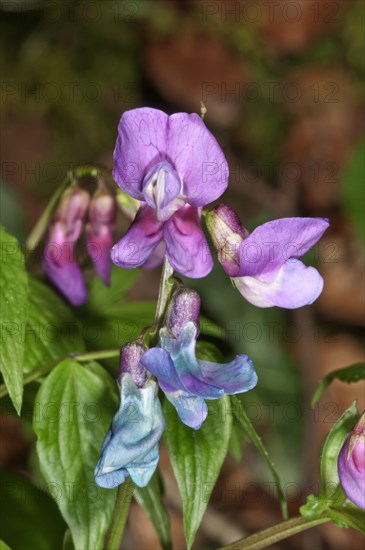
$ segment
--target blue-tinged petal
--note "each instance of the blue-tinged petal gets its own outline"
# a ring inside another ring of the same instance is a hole
[[[195,348],[198,331],[196,324],[190,320],[182,329],[177,339],[170,335],[168,330],[164,328],[160,330],[160,340],[161,346],[168,351],[173,361],[178,376],[180,381],[180,389],[188,391],[195,395],[205,398],[216,399],[223,396],[224,392],[221,388],[204,381],[195,353]]]
[[[204,381],[222,388],[226,394],[233,394],[246,392],[253,388],[257,383],[258,378],[251,360],[247,355],[237,355],[231,362],[222,364],[200,360],[198,362]]]
[[[164,392],[173,392],[181,389],[181,383],[176,371],[174,364],[168,352],[161,348],[152,348],[144,353],[140,361],[144,368],[151,372],[155,376],[158,378],[159,385]]]
[[[208,413],[208,408],[203,398],[198,396],[193,395],[188,392],[180,391],[165,394],[168,399],[176,409],[180,418],[184,424],[196,430],[199,429],[206,418]]]
[[[158,443],[164,429],[165,424],[160,403],[157,397],[158,387],[154,381],[148,381],[142,389],[137,387],[128,373],[122,375],[121,384],[121,402],[119,410],[113,419],[111,427],[105,439],[98,464],[95,469],[95,482],[102,487],[112,488],[123,482],[131,466],[134,481],[137,485],[144,486],[154,473],[157,464],[158,454]],[[140,475],[137,468],[141,468]]]

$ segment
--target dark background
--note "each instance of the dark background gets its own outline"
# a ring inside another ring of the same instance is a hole
[[[259,390],[244,397],[249,413],[271,452],[284,482],[291,513],[295,514],[309,492],[317,491],[319,446],[338,416],[358,397],[360,410],[365,404],[362,384],[344,385],[335,382],[313,411],[308,404],[318,380],[331,370],[364,360],[360,333],[364,320],[363,250],[364,232],[364,143],[363,139],[364,7],[362,0],[226,1],[179,0],[50,2],[2,1],[1,34],[2,224],[23,241],[71,165],[92,162],[111,167],[118,120],[124,110],[146,105],[169,111],[200,112],[201,99],[207,108],[206,123],[223,147],[231,168],[230,186],[223,199],[235,209],[248,228],[275,217],[301,215],[330,217],[331,227],[307,259],[325,276],[325,291],[313,306],[292,312],[255,309],[239,298],[219,266],[207,279],[188,283],[201,292],[205,313],[226,330],[225,351],[251,354],[260,377]],[[228,457],[196,542],[196,548],[216,547],[281,520],[269,476],[250,445],[245,447],[240,463]],[[363,548],[362,539],[354,532],[327,525],[275,546],[279,548]],[[1,442],[0,465],[27,470],[29,446],[16,420],[5,423]],[[138,507],[133,505],[124,548],[159,548],[152,527]],[[166,456],[163,452],[161,462],[167,487],[167,504],[171,513],[176,550],[184,547],[180,505]],[[156,298],[159,272],[143,272],[131,295],[132,299]]]

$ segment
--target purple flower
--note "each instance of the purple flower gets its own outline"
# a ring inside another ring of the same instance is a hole
[[[363,414],[350,435],[346,440],[339,454],[338,461],[338,472],[341,485],[346,495],[353,503],[365,510],[365,412]]]
[[[219,197],[225,191],[228,181],[228,167],[223,153],[215,139],[197,114],[178,113],[170,116],[161,111],[148,108],[142,108],[125,112],[120,121],[116,146],[114,153],[114,178],[122,189],[142,203],[135,220],[126,234],[112,249],[112,261],[123,268],[152,267],[161,263],[165,252],[174,270],[193,279],[203,277],[211,271],[213,262],[207,243],[200,225],[201,208]]]
[[[217,399],[226,394],[233,394],[245,392],[253,388],[257,382],[257,376],[251,360],[247,355],[237,355],[231,363],[221,364],[197,359],[195,351],[196,342],[199,332],[198,324],[200,301],[198,294],[188,289],[183,289],[177,292],[169,306],[166,318],[166,326],[161,329],[159,335],[159,347],[152,348],[143,355],[141,362],[144,367],[157,377],[160,386],[168,399],[175,407],[182,421],[187,425],[198,430],[208,414],[208,410],[204,399]]]
[[[89,211],[89,223],[87,227],[87,247],[88,253],[94,263],[95,269],[99,276],[106,286],[110,284],[110,276],[112,264],[110,256],[110,252],[113,244],[113,234],[116,216],[116,203],[112,194],[103,186],[96,191],[91,201]]]
[[[243,228],[234,212],[227,205],[220,205],[207,214],[207,225],[218,253],[218,257],[225,270],[240,293],[250,302],[259,307],[267,307],[278,306],[284,308],[293,309],[313,303],[323,290],[323,279],[315,268],[306,266],[298,259],[308,251],[321,237],[330,224],[325,218],[284,218],[268,222],[258,227],[250,234]]]
[[[81,234],[85,217],[87,212],[90,198],[88,193],[76,185],[73,185],[63,196],[54,218],[44,252],[44,268],[46,273],[49,278],[65,297],[74,305],[80,305],[86,301],[87,297],[87,291],[83,275],[76,258],[75,250],[75,246]]]

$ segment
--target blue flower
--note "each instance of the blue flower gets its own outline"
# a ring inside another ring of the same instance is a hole
[[[207,416],[208,410],[204,399],[217,399],[226,394],[233,394],[245,392],[253,388],[257,382],[257,376],[252,362],[247,355],[237,355],[233,361],[223,364],[200,360],[196,358],[195,348],[198,331],[197,325],[194,321],[190,320],[179,326],[179,331],[174,330],[176,323],[171,327],[163,327],[160,331],[160,346],[148,350],[141,359],[141,364],[156,377],[161,388],[170,402],[174,405],[182,421],[191,428],[198,429]]]
[[[134,483],[140,487],[146,486],[150,480],[157,466],[159,455],[158,444],[165,427],[165,423],[160,403],[157,396],[158,392],[158,385],[152,380],[147,380],[142,387],[138,387],[129,373],[125,371],[120,378],[120,388],[121,398],[119,410],[115,416],[102,446],[101,455],[94,472],[96,484],[104,488],[113,488],[123,483],[129,474]]]

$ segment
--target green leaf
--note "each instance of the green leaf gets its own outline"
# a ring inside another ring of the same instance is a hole
[[[162,482],[157,471],[145,488],[140,488],[136,487],[134,495],[137,501],[147,514],[151,520],[159,537],[161,545],[164,550],[168,550],[172,548],[170,525],[170,519],[163,503],[163,489]]]
[[[0,296],[1,307],[0,312],[1,336],[0,370],[14,405],[19,415],[21,409],[23,388],[23,370],[22,365],[24,353],[24,342],[22,326],[26,321],[28,311],[28,280],[24,264],[24,258],[17,241],[0,226],[1,253]]]
[[[11,550],[10,548],[4,541],[0,540],[0,550]]]
[[[311,403],[311,405],[313,408],[332,381],[336,379],[342,381],[346,383],[352,383],[360,381],[365,379],[365,363],[360,363],[347,367],[343,368],[333,371],[324,377],[317,388],[314,394]]]
[[[217,479],[228,449],[231,431],[232,420],[229,410],[229,398],[225,395],[223,398],[209,403],[209,413],[207,418],[200,429],[196,431],[183,424],[179,418],[174,408],[166,399],[163,406],[166,423],[164,438],[182,499],[184,520],[184,527],[188,550],[192,545],[196,534],[207,506],[209,498]]]
[[[85,350],[80,324],[66,305],[50,288],[33,278],[29,278],[29,299],[28,324],[25,333],[25,348],[23,369],[25,373],[54,360],[60,359],[72,352],[81,352]]]
[[[95,362],[82,366],[74,360],[67,359],[57,366],[44,381],[37,395],[33,425],[38,438],[37,447],[41,470],[48,483],[56,483],[62,490],[57,496],[57,503],[71,531],[76,550],[83,550],[87,548],[101,549],[112,515],[116,494],[115,490],[103,490],[94,483],[93,471],[99,457],[102,443],[110,424],[112,418],[118,407],[117,387],[111,377]]]
[[[284,519],[288,518],[287,505],[281,483],[280,478],[261,440],[249,418],[242,404],[237,396],[231,396],[231,401],[236,419],[243,429],[248,438],[254,445],[267,465],[271,473],[274,480]]]
[[[351,431],[353,427],[359,418],[359,414],[356,402],[355,400],[352,405],[344,412],[332,428],[325,440],[321,450],[320,466],[322,486],[321,497],[325,497],[333,500],[334,493],[339,483],[337,464],[338,456],[347,436]]]
[[[2,521],[0,523],[0,536],[6,540],[12,548],[25,548],[29,550],[53,550],[60,547],[67,526],[61,516],[54,501],[45,491],[34,485],[25,477],[6,470],[0,470],[0,478],[1,490],[0,509]]]

